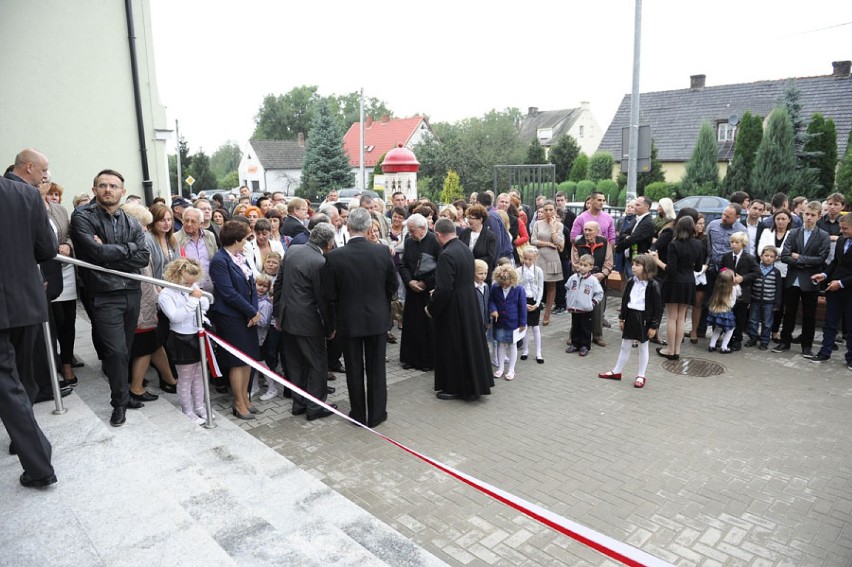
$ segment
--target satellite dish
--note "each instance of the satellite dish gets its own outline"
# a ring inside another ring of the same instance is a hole
[[[737,115],[732,115],[729,117],[729,121],[728,121],[730,125],[735,126],[737,125],[740,119]]]

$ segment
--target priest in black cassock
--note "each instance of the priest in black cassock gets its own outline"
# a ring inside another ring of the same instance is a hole
[[[400,350],[400,361],[404,369],[414,368],[427,372],[433,370],[435,358],[435,334],[432,321],[427,317],[424,310],[429,301],[429,294],[434,289],[436,261],[442,249],[433,232],[429,231],[426,217],[416,213],[407,218],[408,236],[404,243],[404,249],[399,268],[399,273],[406,290],[403,318],[403,326]]]
[[[438,258],[435,286],[426,312],[433,318],[436,334],[435,388],[439,399],[458,399],[473,400],[490,393],[490,387],[494,384],[485,336],[483,332],[474,283],[474,258],[469,248],[457,239],[455,225],[448,219],[441,219],[434,225],[437,239],[444,249]]]

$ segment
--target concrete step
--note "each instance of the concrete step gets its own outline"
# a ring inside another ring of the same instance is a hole
[[[436,565],[442,563],[221,416],[211,431],[195,425],[178,411],[176,396],[169,394],[139,410],[128,410],[126,425],[113,429],[107,422],[111,411],[107,384],[97,371],[78,372],[81,382],[74,395],[65,398],[69,411],[64,416],[51,415],[52,404],[36,405],[37,418],[54,446],[54,464],[61,483],[47,490],[28,490],[8,481],[0,485],[0,497],[11,497],[13,515],[0,515],[0,550],[17,565],[72,564],[128,565],[208,561],[218,565]],[[16,457],[0,457],[1,478],[15,479],[20,469]]]

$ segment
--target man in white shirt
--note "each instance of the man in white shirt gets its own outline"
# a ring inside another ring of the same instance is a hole
[[[747,251],[756,257],[757,236],[762,217],[765,211],[765,202],[759,199],[751,200],[748,210],[746,221],[746,227],[749,240]]]

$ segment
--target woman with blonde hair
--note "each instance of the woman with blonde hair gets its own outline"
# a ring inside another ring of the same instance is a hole
[[[654,220],[654,225],[655,233],[659,234],[662,229],[666,226],[674,223],[676,215],[673,202],[669,197],[664,197],[659,200],[657,210],[657,216]]]

